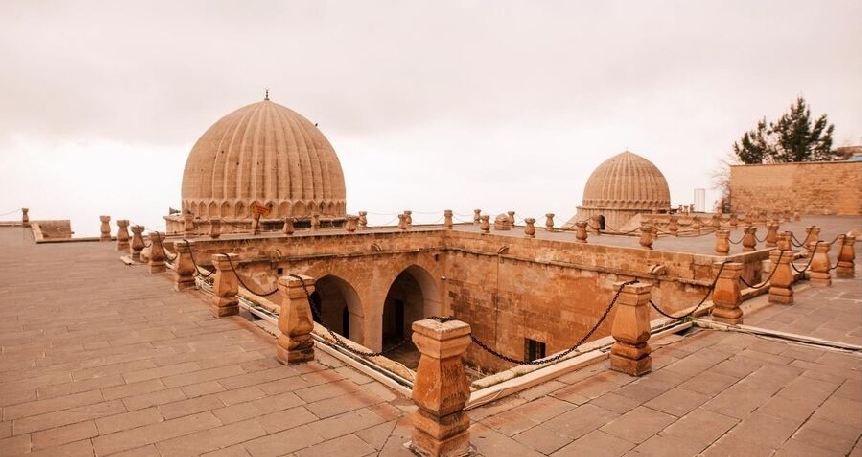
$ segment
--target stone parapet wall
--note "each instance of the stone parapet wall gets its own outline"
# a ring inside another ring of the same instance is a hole
[[[43,220],[39,221],[32,221],[30,225],[34,233],[34,237],[36,241],[39,241],[47,239],[70,239],[73,233],[70,222],[69,220]]]
[[[835,161],[833,162],[807,162],[774,164],[740,165],[731,166],[730,182],[731,212],[742,212],[757,208],[774,211],[797,210],[802,214],[821,215],[862,215],[862,161]]]

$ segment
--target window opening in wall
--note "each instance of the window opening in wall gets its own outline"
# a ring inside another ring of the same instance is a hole
[[[525,357],[524,357],[527,362],[531,362],[545,357],[545,343],[543,342],[532,340],[528,338],[525,338]]]

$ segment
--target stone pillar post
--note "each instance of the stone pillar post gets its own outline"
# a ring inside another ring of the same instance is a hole
[[[316,212],[312,214],[311,219],[311,229],[314,230],[319,230],[321,226],[320,215],[320,214]]]
[[[444,228],[447,229],[452,229],[453,227],[453,211],[449,209],[445,209],[447,210],[444,210]]]
[[[801,221],[801,219],[800,214],[798,210],[794,210],[793,213],[793,221],[797,221],[795,222]]]
[[[743,246],[743,251],[755,251],[757,242],[756,235],[757,228],[749,225],[744,228],[744,234],[742,242]]]
[[[792,251],[780,251],[780,254],[774,267],[776,271],[771,274],[768,293],[768,303],[793,304],[793,292],[792,288],[793,274],[791,263],[793,259],[793,255]]]
[[[21,208],[22,210],[22,224],[25,228],[30,226],[29,221],[30,223],[29,214],[29,208]]]
[[[277,358],[281,364],[294,364],[308,362],[314,360],[314,342],[310,335],[314,327],[311,309],[307,298],[314,292],[315,278],[298,274],[299,278],[292,276],[281,276],[278,281],[279,293],[282,298],[278,324],[280,333],[277,339]]]
[[[292,217],[285,217],[282,232],[287,235],[291,235],[296,232],[295,231],[295,225],[294,227],[295,219]]]
[[[792,251],[792,232],[788,231],[785,231],[778,235],[776,246],[777,250],[782,251]]]
[[[466,456],[470,453],[469,434],[468,430],[470,423],[469,417],[464,411],[464,406],[469,398],[470,392],[462,357],[471,342],[469,325],[456,319],[444,322],[428,319],[414,321],[412,339],[421,354],[411,397],[418,408],[412,415],[413,433],[409,448],[421,456]]]
[[[640,246],[648,250],[652,250],[653,238],[653,227],[651,223],[647,222],[641,222],[640,227],[640,235],[639,242]]]
[[[728,222],[729,226],[734,228],[738,226],[739,223],[737,214],[732,212],[729,216],[729,220]]]
[[[524,234],[525,232],[525,237],[530,238],[535,238],[535,218],[525,218],[525,227]]]
[[[803,242],[803,246],[806,251],[806,257],[810,257],[814,252],[814,248],[818,241],[819,240],[820,228],[816,226],[812,226],[807,228],[806,229],[807,235],[805,241]]]
[[[367,211],[358,211],[359,217],[358,221],[359,229],[366,229],[368,225],[367,215]]]
[[[224,254],[220,253],[211,255],[212,264],[215,268],[215,274],[213,286],[213,297],[210,309],[212,316],[218,318],[238,314],[239,311],[237,295],[238,291],[238,283],[237,278],[231,267],[231,261],[237,260],[237,254],[232,253]]]
[[[398,223],[397,227],[402,230],[407,230],[408,226],[406,222],[406,216],[403,214],[399,214],[397,215]]]
[[[617,308],[612,327],[611,333],[616,342],[612,345],[609,358],[611,369],[623,372],[633,376],[640,376],[651,371],[652,366],[651,351],[649,340],[651,335],[649,302],[651,297],[652,284],[640,283],[624,285],[616,304]],[[615,287],[619,288],[623,283],[616,283]]]
[[[712,228],[716,229],[717,230],[721,228],[722,226],[722,218],[721,214],[714,214],[712,215],[711,224]]]
[[[191,237],[195,235],[194,225],[194,217],[191,213],[187,213],[183,215],[184,221],[184,232],[186,237]],[[259,220],[259,214],[258,217]]]
[[[838,277],[847,278],[851,278],[855,277],[855,245],[856,239],[855,235],[842,235],[840,250],[838,255],[837,268],[836,273]]]
[[[111,241],[111,229],[109,224],[111,217],[107,215],[100,215],[99,218],[101,223],[100,228],[100,241],[102,242],[107,241]]]
[[[129,224],[129,220],[117,220],[116,223],[118,228],[116,236],[117,246],[117,251],[128,251],[130,248],[130,236],[128,230]]]
[[[815,244],[814,254],[809,267],[808,274],[810,281],[811,287],[826,287],[831,286],[832,282],[831,277],[830,262],[828,257],[828,253],[831,247],[828,242],[820,241]]]
[[[210,227],[210,231],[209,235],[211,239],[216,239],[220,237],[221,233],[221,219],[210,219],[209,221]]]
[[[474,209],[473,221],[474,225],[479,225],[481,220],[481,209]]]
[[[701,229],[702,225],[700,218],[701,217],[694,215],[696,216],[692,216],[691,228],[697,233],[699,234]]]
[[[549,231],[553,231],[554,227],[554,220],[555,214],[553,213],[547,213],[546,215],[545,230]]]
[[[165,257],[165,253],[162,244],[161,233],[157,232],[151,232],[147,235],[151,244],[148,266],[151,274],[166,272]]]
[[[597,235],[601,235],[601,218],[598,214],[590,217],[589,221],[589,225],[591,232]]]
[[[679,227],[678,224],[678,216],[674,215],[669,216],[668,230],[673,236],[677,236]]]
[[[730,245],[729,241],[730,231],[726,229],[719,229],[715,231],[716,238],[715,243],[715,252],[719,255],[725,256],[728,255],[730,249]]]
[[[767,225],[767,233],[765,241],[767,248],[773,248],[777,247],[777,239],[778,235],[779,223],[774,222]]]
[[[413,223],[412,216],[412,210],[405,210],[404,213],[405,218],[405,222],[408,228],[412,227],[412,221]]]
[[[588,238],[587,229],[587,221],[575,222],[576,232],[576,241],[580,243],[587,243],[587,236]]]
[[[174,243],[177,255],[174,271],[174,291],[180,291],[196,287],[194,277],[195,270],[191,255],[192,243],[184,240],[181,242]]]
[[[482,215],[480,218],[480,227],[481,233],[482,233],[486,234],[490,232],[490,225],[489,218],[490,220],[490,215]]]
[[[719,276],[712,294],[712,299],[714,306],[711,313],[713,320],[722,322],[733,325],[743,324],[743,311],[739,308],[742,301],[741,291],[739,285],[739,279],[743,272],[744,268],[743,263],[725,263],[722,269],[720,262],[713,267],[720,270]]]
[[[132,238],[130,245],[130,252],[133,261],[138,262],[142,261],[140,256],[141,252],[144,248],[144,244],[142,234],[144,227],[136,225],[131,227],[132,233],[133,233]]]
[[[514,227],[515,225],[515,211],[507,211],[509,222],[510,226]]]
[[[351,233],[356,231],[357,227],[357,223],[358,217],[354,215],[347,215],[346,217],[347,221],[346,226],[346,230]]]

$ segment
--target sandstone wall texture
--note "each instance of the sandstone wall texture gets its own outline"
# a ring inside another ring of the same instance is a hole
[[[801,214],[822,215],[862,215],[862,161],[836,161],[834,162],[809,162],[774,164],[740,165],[731,166],[730,185],[732,212],[744,212],[754,209],[777,210],[798,210]]]

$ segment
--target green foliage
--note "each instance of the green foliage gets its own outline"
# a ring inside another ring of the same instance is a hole
[[[828,124],[826,114],[821,115],[812,123],[810,109],[801,95],[792,106],[789,112],[784,114],[775,122],[767,122],[765,117],[759,121],[756,128],[744,134],[742,138],[733,144],[733,151],[742,162],[748,164],[782,162],[821,161],[834,159],[832,147],[833,124]]]

